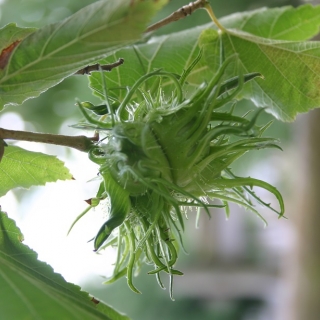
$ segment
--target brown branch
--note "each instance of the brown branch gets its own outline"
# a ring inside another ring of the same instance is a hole
[[[7,129],[0,128],[0,143],[2,139],[18,140],[21,141],[37,142],[57,145],[64,146],[76,149],[83,152],[88,152],[93,145],[95,140],[97,142],[97,136],[90,138],[83,136],[70,136],[50,134],[39,133],[24,131],[7,130]]]
[[[125,59],[121,58],[119,60],[113,63],[105,65],[96,64],[88,66],[74,73],[76,75],[85,75],[89,74],[93,71],[97,71],[101,70],[105,71],[109,71],[109,72],[113,69],[123,64]]]
[[[4,154],[5,149],[5,145],[6,147],[7,145],[4,140],[0,139],[0,163],[1,161],[1,160]]]
[[[166,25],[184,18],[189,15],[191,15],[194,11],[198,9],[207,7],[209,3],[208,2],[207,0],[199,0],[192,2],[182,7],[167,17],[154,24],[150,26],[146,29],[146,32],[150,32],[158,29]]]

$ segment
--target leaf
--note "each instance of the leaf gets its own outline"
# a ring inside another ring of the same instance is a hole
[[[237,53],[244,73],[259,72],[264,76],[265,80],[255,80],[249,83],[243,93],[244,98],[252,99],[256,106],[261,107],[265,107],[277,118],[283,121],[293,121],[298,113],[303,113],[320,106],[320,42],[292,42],[280,40],[272,40],[254,36],[250,34],[235,30],[229,30],[222,35],[222,40],[226,59],[230,55]],[[215,66],[219,63],[215,54],[220,46],[220,41],[216,36],[216,31],[212,30],[206,30],[202,36],[201,41],[205,46],[207,53],[207,60],[210,65]],[[235,69],[229,71],[229,77],[236,76],[239,72]]]
[[[319,97],[318,58],[320,53],[317,42],[289,42],[266,39],[231,29],[228,34],[224,34],[221,39],[225,47],[225,57],[238,52],[245,73],[258,72],[262,74],[266,80],[253,81],[245,86],[247,88],[244,97],[252,99],[258,107],[267,107],[278,118],[285,121],[292,121],[297,113],[304,112],[319,106]],[[199,27],[165,36],[151,38],[147,43],[119,50],[102,62],[109,63],[122,56],[126,61],[125,66],[105,75],[108,88],[131,86],[143,75],[157,68],[161,68],[169,72],[181,74],[195,58],[199,49],[199,35],[213,24],[208,24]],[[305,5],[298,8],[286,7],[278,9],[261,9],[249,12],[232,15],[219,20],[227,28],[236,27],[253,32],[257,35],[266,35],[276,38],[302,40],[307,39],[316,33],[320,24],[320,6]],[[189,86],[186,90],[190,91],[204,81],[209,81],[220,63],[220,44],[217,32],[212,28],[201,37],[201,46],[205,46],[203,57],[193,70],[187,80]],[[98,96],[103,90],[100,73],[90,75],[90,85]],[[117,91],[113,90],[112,94],[117,94],[117,98],[123,99],[126,90]],[[229,78],[238,74],[236,70],[230,71]],[[297,22],[297,26],[292,25]]]
[[[320,19],[320,6],[313,6],[308,4],[295,8],[288,6],[277,8],[261,8],[256,10],[233,14],[219,20],[224,27],[241,30],[261,37],[280,40],[303,41],[311,38],[319,33]]]
[[[11,189],[19,187],[28,188],[35,185],[44,185],[48,182],[54,182],[58,180],[64,180],[71,179],[72,177],[68,170],[60,160],[55,157],[37,152],[31,152],[15,146],[5,146],[5,151],[0,164],[0,197],[6,194]]]
[[[168,72],[181,74],[196,57],[199,50],[198,43],[198,39],[204,27],[198,27],[185,31],[176,33],[169,35],[151,38],[147,43],[136,45],[132,47],[121,49],[100,62],[106,64],[111,62],[121,57],[125,59],[125,64],[120,68],[115,69],[112,73],[103,73],[107,83],[108,89],[131,86],[140,78],[144,75],[152,71],[160,68]],[[189,76],[188,80],[189,84],[195,88],[206,79],[211,78],[213,73],[207,65],[203,58],[192,71],[192,80]],[[90,86],[94,91],[94,93],[101,97],[99,93],[103,92],[103,86],[100,73],[91,73],[89,78]],[[127,92],[124,90],[117,90],[113,92],[121,100]]]
[[[12,52],[19,43],[27,36],[35,31],[37,29],[31,28],[23,28],[17,27],[17,25],[13,23],[11,23],[0,29],[0,69],[3,69],[7,64]]]
[[[1,309],[0,313],[2,319],[44,319],[48,320],[63,319],[77,319],[82,320],[101,319],[128,320],[128,318],[118,313],[110,307],[90,297],[88,293],[81,291],[81,288],[65,281],[60,274],[54,273],[53,269],[45,263],[37,260],[37,254],[27,246],[21,243],[23,236],[15,224],[0,208],[0,277],[1,289],[0,293]]]
[[[1,51],[9,46],[16,41],[20,41],[24,39],[27,36],[36,31],[36,29],[34,28],[23,28],[19,27],[14,23],[10,23],[0,29],[0,51]]]
[[[96,2],[84,8],[68,18],[60,22],[44,27],[33,33],[21,42],[11,56],[8,65],[0,74],[0,108],[8,104],[19,104],[27,99],[38,96],[42,92],[62,81],[65,77],[69,76],[86,65],[100,59],[116,49],[139,39],[147,24],[155,12],[165,4],[168,0],[149,0],[145,1],[141,0],[107,0]]]
[[[110,63],[122,57],[125,59],[125,65],[105,75],[109,87],[131,86],[143,75],[155,69],[162,68],[166,71],[181,74],[195,58],[198,52],[198,39],[202,31],[212,27],[216,28],[213,23],[209,23],[202,26],[164,36],[156,37],[152,37],[147,43],[136,45],[132,47],[118,50],[113,54],[101,61],[101,63]],[[316,34],[320,24],[319,14],[320,6],[313,7],[309,5],[305,5],[296,9],[289,7],[270,9],[264,8],[252,11],[234,14],[223,18],[219,21],[227,28],[236,28],[246,31],[250,31],[254,34],[259,35],[267,34],[271,37],[287,39],[290,40],[296,35],[296,40],[305,40]],[[192,75],[188,80],[192,86],[196,87],[202,82],[212,77],[213,73],[209,68],[205,60],[201,60],[193,70]],[[93,73],[90,77],[90,86],[102,93],[101,77],[99,73]],[[288,23],[292,23],[298,15],[300,19],[299,30],[311,30],[298,33],[295,28],[287,29],[284,23],[277,23],[277,20],[281,21],[285,18]],[[126,93],[123,91],[118,92],[120,98]],[[314,26],[313,30],[304,26]],[[277,25],[276,32],[273,25]],[[262,18],[268,16],[269,20]]]

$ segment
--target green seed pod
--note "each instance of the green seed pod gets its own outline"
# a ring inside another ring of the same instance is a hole
[[[106,147],[110,154],[106,167],[109,167],[112,175],[119,184],[133,196],[144,194],[148,188],[141,177],[154,178],[163,177],[168,181],[172,181],[170,167],[166,157],[148,125],[143,123],[122,123],[115,125],[112,131],[112,139],[110,139]]]
[[[142,262],[154,265],[154,270],[149,272],[156,275],[159,285],[163,287],[160,277],[162,271],[168,273],[170,278],[170,293],[172,289],[172,276],[182,274],[175,269],[179,246],[183,247],[181,232],[184,228],[184,217],[189,207],[202,208],[210,215],[209,207],[224,207],[229,216],[229,202],[236,203],[260,216],[255,207],[255,201],[274,211],[281,217],[284,213],[283,200],[280,193],[272,186],[260,180],[235,176],[229,168],[232,163],[248,151],[266,148],[277,148],[277,140],[270,138],[262,138],[261,135],[268,125],[261,127],[255,125],[260,109],[250,119],[233,115],[233,101],[237,98],[245,83],[260,75],[259,73],[243,74],[240,68],[238,76],[225,81],[226,69],[237,60],[237,56],[228,57],[211,80],[202,84],[191,94],[185,95],[182,86],[195,64],[200,59],[200,55],[180,79],[174,74],[157,70],[143,76],[130,88],[117,109],[110,106],[110,114],[98,121],[87,113],[88,106],[78,105],[88,121],[105,133],[105,138],[92,147],[89,153],[89,158],[100,166],[100,173],[104,180],[104,189],[110,200],[110,216],[100,229],[94,241],[94,247],[97,251],[107,239],[115,228],[120,227],[117,242],[108,241],[118,246],[119,252],[115,263],[114,280],[126,274],[129,287],[135,292],[139,292],[132,283],[132,273],[138,271]],[[279,202],[280,210],[276,210],[257,196],[251,188],[260,187],[272,193]],[[148,90],[144,86],[150,78],[161,78],[154,89]],[[161,85],[164,79],[167,84],[169,78],[174,88],[171,94],[169,87]],[[219,201],[220,205],[211,204],[211,201]],[[105,101],[113,99],[106,96]]]

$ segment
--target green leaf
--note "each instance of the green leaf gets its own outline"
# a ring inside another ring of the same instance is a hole
[[[11,55],[14,50],[24,38],[35,31],[37,29],[29,28],[20,28],[15,25],[17,24],[11,23],[0,29],[0,70],[4,69],[8,63],[9,60]]]
[[[137,45],[132,48],[121,49],[106,59],[103,63],[109,63],[121,57],[126,58],[126,65],[115,72],[105,74],[108,88],[131,86],[143,75],[157,68],[161,68],[169,72],[181,74],[195,58],[199,49],[199,35],[205,30],[209,30],[201,36],[201,44],[204,48],[203,57],[193,70],[187,80],[190,91],[204,81],[210,80],[220,64],[220,39],[223,43],[226,57],[238,52],[244,73],[260,72],[266,80],[255,80],[245,86],[246,90],[243,97],[253,100],[258,107],[266,107],[278,118],[284,121],[292,121],[298,113],[305,112],[320,105],[319,96],[319,66],[318,62],[320,55],[318,42],[291,42],[261,38],[245,32],[230,30],[219,38],[217,31],[213,29],[207,29],[211,24],[193,29],[165,36],[151,38],[146,44]],[[309,5],[305,5],[298,8],[286,7],[279,9],[262,9],[230,16],[220,20],[225,27],[236,27],[240,29],[249,30],[258,35],[264,35],[276,38],[302,40],[309,38],[316,33],[320,24],[320,6],[313,7]],[[90,76],[90,85],[98,96],[103,91],[101,77],[98,72]],[[122,99],[126,90],[111,91]],[[228,78],[238,75],[238,70],[229,70]],[[295,22],[300,32],[296,30]]]
[[[44,319],[48,320],[63,319],[78,319],[84,320],[99,319],[128,320],[128,318],[118,313],[110,307],[96,300],[93,301],[90,295],[80,290],[81,288],[65,281],[60,274],[54,273],[53,269],[45,263],[37,260],[37,254],[27,246],[21,243],[23,236],[15,224],[0,208],[0,279],[1,289],[0,293],[1,305],[1,309],[0,314],[2,319]]]
[[[150,0],[146,1],[138,0],[134,1],[130,0],[108,0],[96,2],[84,8],[68,18],[58,23],[53,24],[40,29],[29,36],[21,42],[13,53],[6,68],[0,74],[0,108],[8,104],[19,104],[27,99],[38,96],[42,92],[57,84],[67,77],[85,66],[109,54],[116,49],[139,39],[147,24],[155,12],[165,4],[168,0]]]
[[[198,44],[198,40],[201,33],[208,28],[216,28],[211,22],[202,26],[164,36],[156,37],[151,38],[147,43],[136,45],[132,47],[118,50],[100,62],[105,63],[111,63],[121,57],[125,59],[125,65],[110,73],[105,73],[108,88],[131,86],[143,75],[156,69],[161,68],[169,72],[181,74],[196,57],[199,49]],[[315,6],[305,5],[298,8],[287,7],[272,9],[268,9],[264,8],[252,11],[234,14],[220,19],[221,24],[228,28],[235,28],[249,32],[259,36],[266,35],[271,38],[289,40],[305,40],[316,34],[320,25],[320,6]],[[214,73],[208,64],[206,59],[202,59],[193,70],[188,80],[189,85],[194,88],[204,81],[210,79]],[[94,90],[96,94],[103,92],[100,73],[93,73],[90,77],[90,85]],[[125,90],[118,91],[114,93],[121,99],[125,94]],[[219,55],[219,48],[215,54]],[[252,54],[247,51],[249,57]],[[256,70],[253,72],[260,72],[260,70]]]
[[[6,194],[11,189],[19,187],[28,188],[35,185],[44,185],[48,182],[54,182],[58,180],[65,180],[73,178],[69,171],[60,160],[55,157],[37,152],[31,152],[15,146],[6,146],[4,154],[0,163],[0,197]]]
[[[261,8],[256,10],[233,14],[221,19],[220,21],[223,26],[227,28],[232,28],[244,31],[261,37],[280,40],[303,41],[311,38],[319,33],[320,19],[320,6],[313,6],[309,4],[295,8],[288,6],[277,8]]]
[[[23,40],[24,38],[32,33],[37,30],[34,28],[24,28],[18,27],[15,23],[11,23],[7,25],[0,29],[0,52],[4,49],[8,47],[15,42]]]
[[[246,86],[242,97],[252,99],[256,106],[261,107],[265,107],[277,118],[283,121],[293,121],[298,113],[303,113],[320,106],[320,42],[296,42],[276,40],[272,40],[254,36],[250,34],[234,30],[229,30],[221,36],[223,44],[225,57],[227,57],[237,53],[244,73],[259,72],[264,76],[265,80],[258,79],[251,82]],[[216,53],[220,45],[220,40],[216,36],[216,31],[212,30],[206,30],[202,36],[201,41],[204,45],[205,54],[208,63],[215,69],[219,62]],[[229,77],[236,75],[240,72],[235,69],[229,69]]]
[[[139,78],[152,71],[160,68],[168,72],[181,74],[196,57],[199,52],[198,39],[204,27],[199,27],[185,31],[176,33],[169,35],[151,38],[147,43],[137,45],[119,50],[100,62],[102,63],[109,63],[121,57],[125,59],[125,63],[122,68],[117,68],[114,72],[104,73],[108,88],[109,89],[120,87],[132,86]],[[206,79],[210,79],[213,74],[203,58],[192,71],[192,78],[188,78],[189,85],[195,88]],[[90,75],[90,86],[99,97],[103,91],[103,85],[100,73],[95,72]],[[126,90],[117,90],[113,92],[121,100],[126,94]],[[162,83],[163,89],[166,85]]]
[[[107,192],[110,200],[110,210],[108,220],[102,225],[97,234],[94,240],[94,250],[97,251],[108,238],[111,234],[114,229],[118,227],[123,223],[127,216],[130,212],[131,206],[130,196],[130,192],[122,187],[113,177],[109,170],[105,170],[104,172],[100,172],[104,180],[105,191]]]

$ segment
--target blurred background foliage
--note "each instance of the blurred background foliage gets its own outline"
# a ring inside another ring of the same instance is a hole
[[[176,301],[171,302],[167,291],[162,291],[158,286],[154,277],[146,275],[148,268],[143,268],[140,275],[136,280],[137,286],[143,292],[142,296],[135,294],[128,289],[125,278],[110,286],[101,286],[102,278],[95,277],[84,279],[80,285],[86,290],[137,320],[180,319],[191,320],[196,319],[209,320],[258,320],[271,319],[292,320],[282,316],[281,305],[287,295],[287,287],[283,286],[285,258],[290,248],[292,238],[290,224],[285,220],[279,221],[273,213],[264,213],[270,225],[267,229],[263,229],[263,223],[240,208],[233,206],[230,220],[226,223],[224,215],[220,212],[213,212],[213,216],[209,224],[206,216],[200,222],[200,229],[194,229],[194,215],[190,213],[185,234],[185,245],[188,249],[190,255],[182,255],[177,267],[184,272],[185,276],[175,279],[174,289]],[[10,107],[0,114],[0,119],[7,113],[17,112],[24,122],[24,128],[16,128],[14,122],[1,123],[6,128],[32,130],[41,132],[60,133],[65,123],[74,124],[82,117],[75,106],[75,99],[95,101],[87,85],[86,76],[75,76],[67,79],[57,86],[44,93],[38,98],[29,100],[19,107]],[[266,180],[278,187],[288,199],[293,187],[288,177],[292,169],[289,158],[294,147],[295,125],[275,122],[265,135],[280,138],[282,148],[290,155],[285,157],[278,152],[265,150],[245,156],[238,162],[235,172],[243,175],[249,175]],[[0,28],[10,22],[16,22],[19,26],[38,27],[61,20],[85,6],[96,1],[84,0],[4,0],[0,6]],[[299,5],[299,1],[291,0],[209,0],[218,17],[236,12],[255,9],[266,6]],[[209,22],[207,14],[203,11],[198,11],[190,17],[159,30],[157,34],[174,32]],[[189,2],[185,0],[174,0],[153,20],[156,21]],[[242,114],[254,107],[249,101],[240,102],[237,109]],[[262,124],[268,122],[272,117],[265,113],[259,119]],[[21,197],[25,192],[17,192]]]

